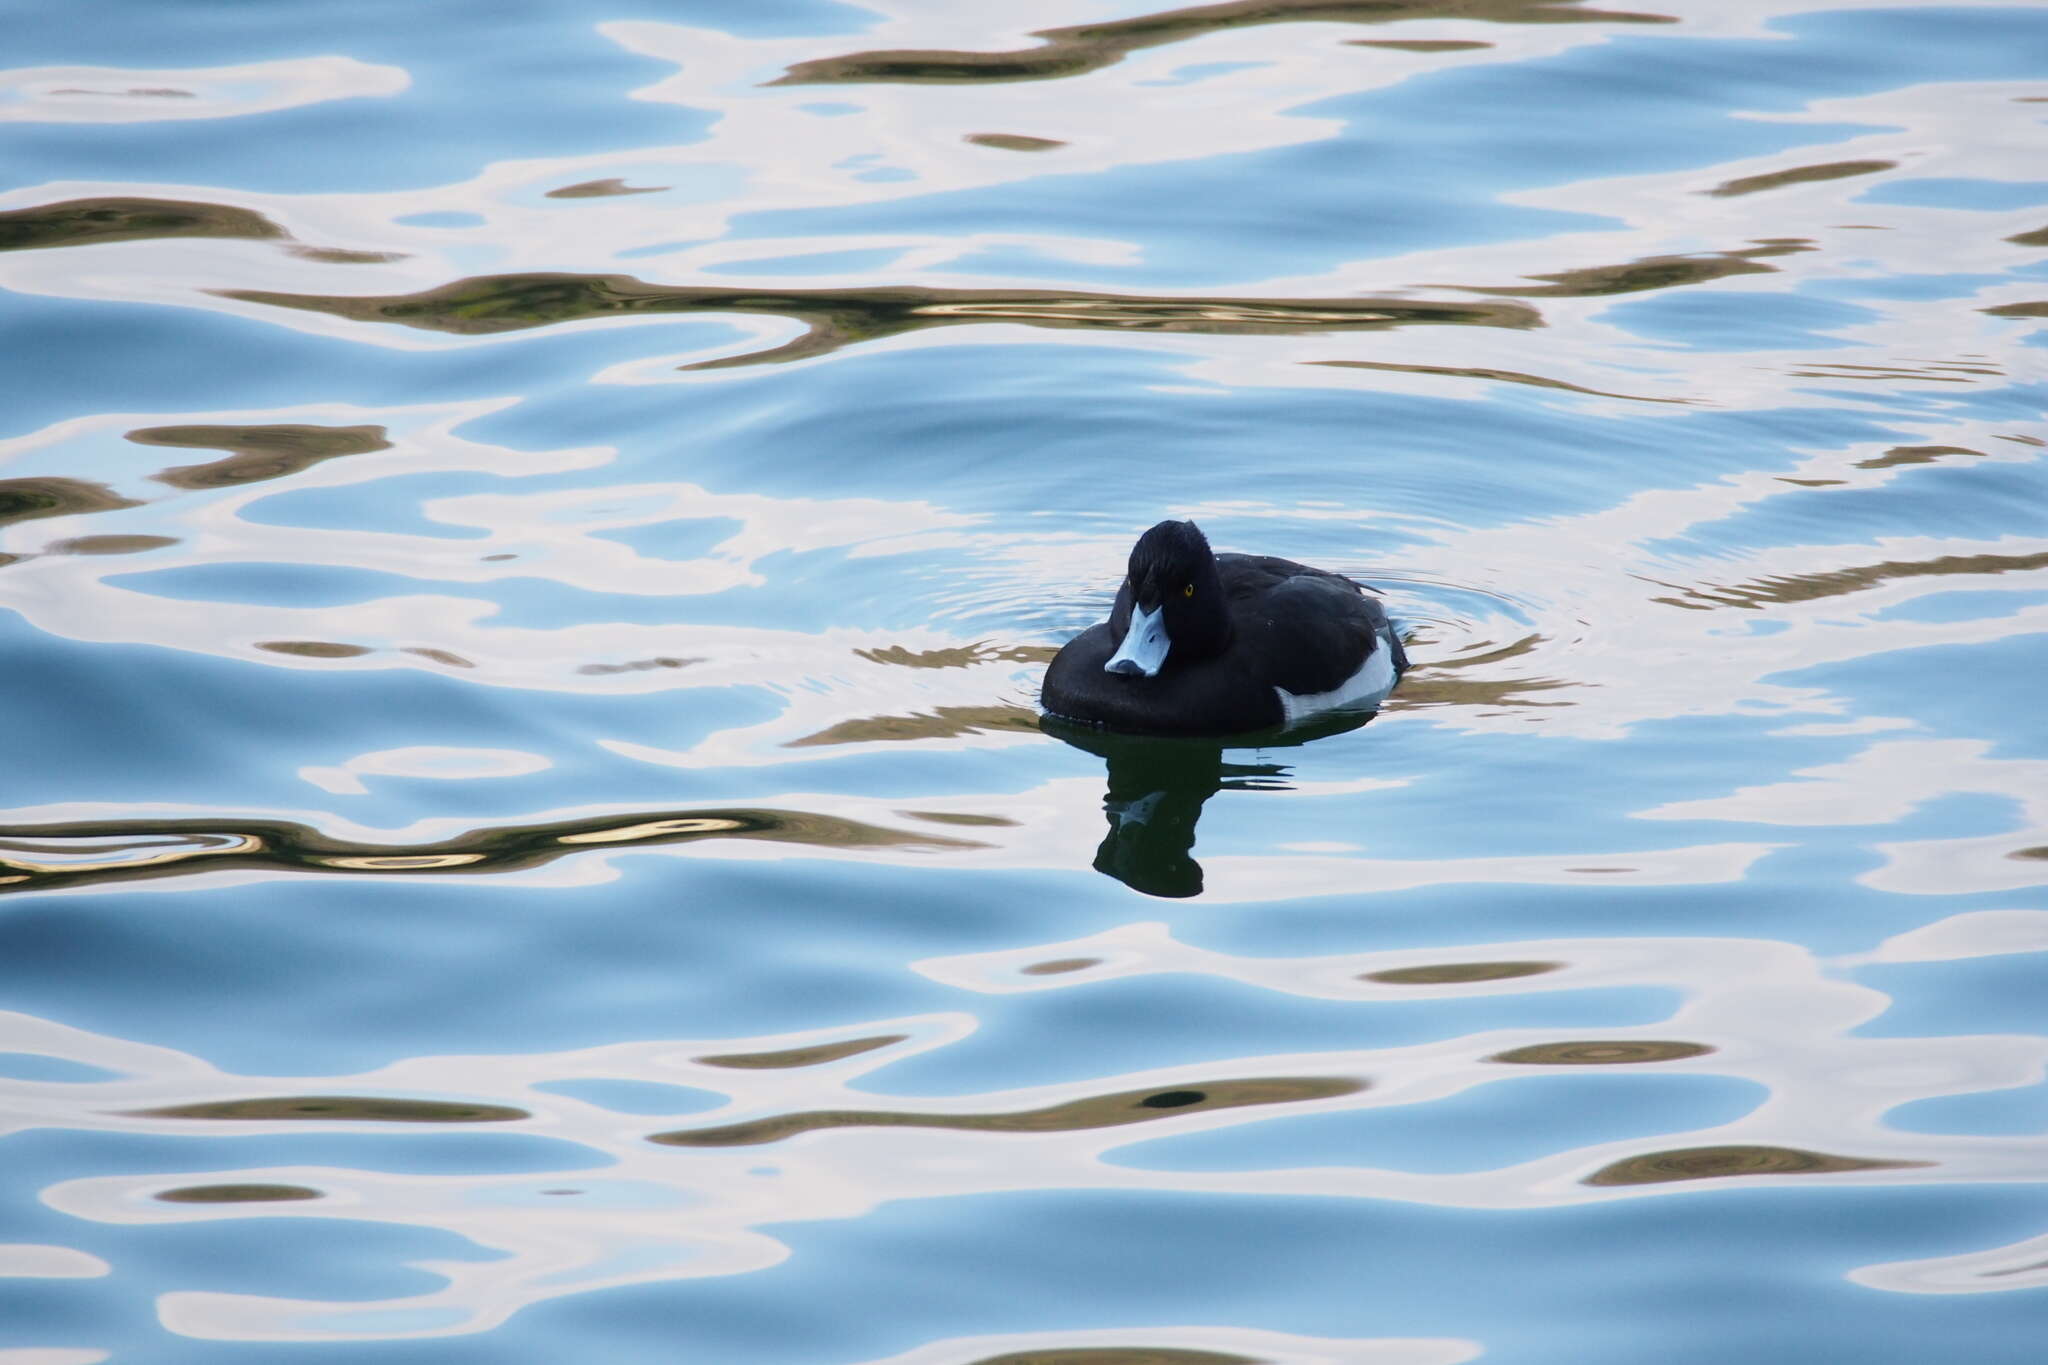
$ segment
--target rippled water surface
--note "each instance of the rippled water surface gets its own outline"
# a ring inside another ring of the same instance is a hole
[[[2039,4],[1248,0],[1150,13],[1132,0],[701,0],[6,4],[0,177],[0,1359],[7,1363],[712,1361],[736,1365],[1587,1365],[2038,1360],[2048,1315],[2048,728],[2040,698],[2048,604],[2043,341],[2048,302],[2048,11]],[[1348,571],[1381,590],[1416,666],[1372,724],[1259,744],[1134,742],[1041,728],[1036,686],[1056,646],[1105,613],[1134,534],[1165,515],[1194,516],[1217,544]]]

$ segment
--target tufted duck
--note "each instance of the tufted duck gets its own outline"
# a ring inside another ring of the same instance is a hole
[[[1408,665],[1403,647],[1379,603],[1348,578],[1274,557],[1212,553],[1205,536],[1191,521],[1164,521],[1145,532],[1134,547],[1109,620],[1091,627],[1064,646],[1047,669],[1041,693],[1043,708],[1054,716],[1130,733],[1219,736],[1293,725],[1330,711],[1369,711],[1383,700]]]

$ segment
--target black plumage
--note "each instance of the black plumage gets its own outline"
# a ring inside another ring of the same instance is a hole
[[[1134,548],[1110,618],[1069,641],[1047,669],[1040,697],[1045,710],[1057,716],[1126,732],[1171,735],[1222,735],[1272,728],[1288,721],[1287,706],[1276,688],[1298,697],[1335,692],[1365,669],[1377,649],[1391,652],[1390,682],[1408,666],[1404,651],[1379,603],[1342,575],[1267,556],[1214,554],[1194,523],[1167,521],[1147,531]],[[1155,675],[1104,671],[1130,631],[1134,611],[1160,611],[1170,646]]]

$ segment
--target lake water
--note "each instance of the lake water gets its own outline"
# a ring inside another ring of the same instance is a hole
[[[705,0],[15,4],[0,88],[0,1363],[709,1361],[727,1365],[1559,1365],[2036,1362],[2048,1324],[2048,478],[2048,10],[2039,4],[1251,0],[1166,11],[1125,0]],[[1380,589],[1416,666],[1373,723],[1293,744],[1132,743],[1042,730],[1035,688],[1055,648],[1106,612],[1135,534],[1166,515],[1193,516],[1217,545],[1341,569]]]

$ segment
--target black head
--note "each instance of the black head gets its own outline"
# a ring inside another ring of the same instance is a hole
[[[1229,644],[1230,630],[1216,559],[1202,531],[1193,522],[1168,520],[1155,525],[1141,536],[1130,554],[1125,585],[1132,604],[1148,613],[1163,606],[1166,630],[1172,642],[1167,664],[1184,663],[1216,655]]]

